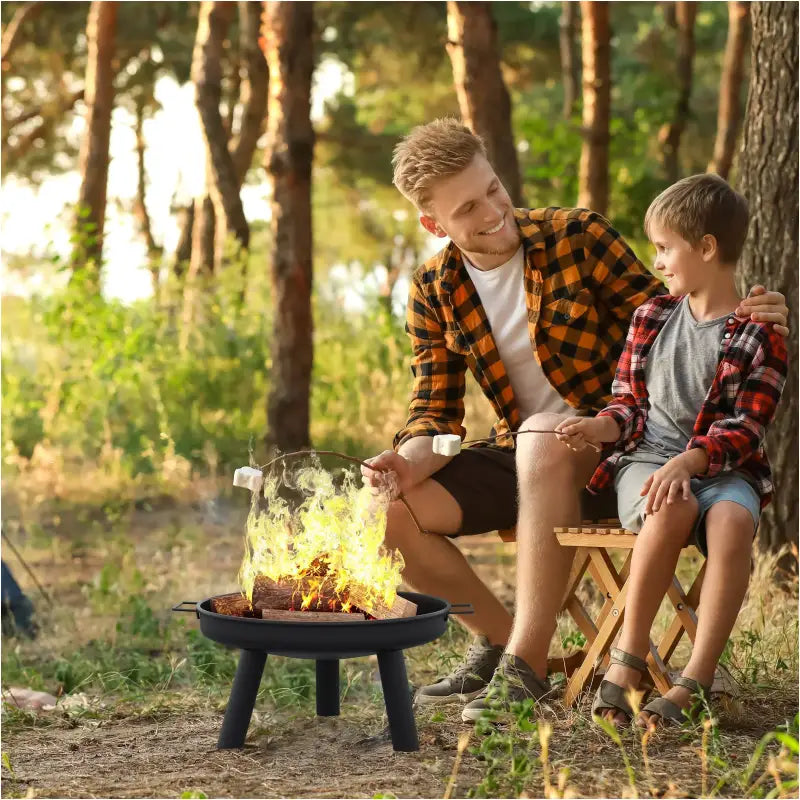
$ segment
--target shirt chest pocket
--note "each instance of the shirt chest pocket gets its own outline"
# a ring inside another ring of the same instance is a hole
[[[536,343],[545,345],[551,354],[561,353],[573,362],[572,369],[581,370],[589,364],[605,357],[607,352],[600,335],[597,310],[594,297],[589,289],[583,288],[575,294],[546,303],[542,306]]]
[[[594,306],[595,302],[594,297],[588,288],[582,288],[577,293],[546,303],[542,306],[540,317],[545,325],[568,325],[581,318],[589,318],[597,315]]]

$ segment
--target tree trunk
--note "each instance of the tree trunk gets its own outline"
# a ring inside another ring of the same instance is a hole
[[[744,73],[744,59],[749,31],[749,3],[737,0],[728,2],[729,24],[721,82],[716,137],[712,159],[707,168],[707,172],[714,172],[727,179],[731,169],[741,118],[741,98]]]
[[[185,273],[187,264],[190,260],[192,251],[192,238],[194,226],[195,210],[195,201],[191,201],[188,205],[180,208],[178,216],[178,223],[180,230],[180,237],[175,251],[173,265],[173,272],[178,278]]]
[[[153,237],[150,219],[146,204],[146,186],[145,151],[146,145],[143,130],[145,99],[141,93],[135,97],[135,127],[137,162],[137,192],[134,201],[134,215],[138,222],[147,247],[147,254],[151,275],[154,294],[157,298],[159,287],[159,262],[164,249],[156,243]]]
[[[238,134],[231,143],[230,147],[238,186],[242,186],[259,139],[263,132],[266,121],[268,86],[268,69],[266,60],[259,46],[260,27],[263,3],[240,0],[239,5],[240,43],[240,55],[241,59],[239,97],[242,108],[241,122]]]
[[[242,0],[238,3],[240,32],[239,102],[243,109],[238,133],[228,144],[234,166],[238,190],[243,184],[257,145],[265,126],[268,89],[268,70],[265,58],[259,46],[260,23],[264,3]],[[182,215],[180,223],[181,232],[174,258],[174,271],[179,275],[182,271],[180,264],[191,260],[192,228],[195,219],[194,204],[191,213]],[[206,259],[201,256],[200,262],[205,263]],[[202,199],[200,204],[209,207]]]
[[[201,3],[196,41],[192,59],[191,76],[196,88],[196,104],[201,120],[201,125],[212,178],[209,189],[215,213],[215,265],[220,265],[228,234],[233,233],[242,248],[247,249],[249,242],[249,228],[244,214],[233,162],[228,147],[228,140],[220,108],[222,92],[222,79],[221,58],[224,38],[230,23],[234,8],[232,3],[215,0],[205,0]]]
[[[692,83],[693,62],[695,53],[694,28],[698,3],[693,1],[675,3],[675,14],[678,40],[677,69],[678,95],[671,123],[663,127],[659,135],[662,146],[662,163],[666,179],[671,183],[677,181],[680,175],[679,160],[680,141],[688,120]]]
[[[512,129],[510,97],[501,73],[496,23],[489,2],[457,2],[449,0],[447,4],[448,18],[448,35],[447,50],[451,60],[456,91],[463,123],[484,139],[490,161],[515,205],[522,205],[519,167]]]
[[[573,112],[578,92],[578,68],[575,47],[575,33],[578,20],[578,4],[570,0],[562,0],[562,11],[559,23],[559,38],[561,62],[562,80],[564,95],[563,108],[562,112],[565,119],[569,119]]]
[[[676,5],[675,0],[666,0],[660,4],[663,12],[665,23],[670,27],[674,29],[677,28],[676,10],[675,7]]]
[[[797,262],[798,244],[798,11],[795,2],[753,2],[751,8],[752,31],[750,84],[740,157],[741,189],[749,204],[751,213],[749,234],[740,266],[741,289],[759,283],[785,294],[790,312],[795,313],[799,303]],[[760,543],[773,550],[788,542],[798,542],[798,384],[797,379],[798,333],[795,325],[788,340],[790,372],[775,421],[768,430],[767,447],[773,470],[776,489],[773,501],[764,512],[759,530]]]
[[[264,32],[270,77],[265,167],[272,180],[272,221],[273,245],[272,266],[274,313],[272,352],[271,389],[267,404],[267,442],[285,452],[304,448],[309,443],[310,385],[313,355],[311,298],[312,276],[311,179],[314,135],[310,117],[310,99],[312,70],[313,3],[309,2],[269,2],[264,17]]]
[[[80,151],[79,167],[82,178],[78,200],[78,215],[75,225],[77,240],[73,253],[73,268],[77,270],[85,268],[89,260],[93,261],[93,280],[99,285],[99,271],[101,262],[109,160],[109,146],[113,97],[113,73],[112,62],[117,19],[118,2],[103,2],[95,0],[91,4],[87,25],[87,44],[88,50],[85,86],[86,116],[86,127]]]
[[[201,197],[195,198],[193,220],[191,246],[191,254],[187,278],[190,282],[195,281],[201,276],[210,276],[215,270],[215,239],[216,217],[214,205],[209,190]],[[212,180],[210,164],[206,163],[206,188],[209,189]]]
[[[608,3],[581,0],[583,85],[583,108],[582,131],[583,139],[579,171],[579,187],[578,206],[588,208],[603,214],[607,212],[609,191],[608,160],[610,102],[610,32]]]

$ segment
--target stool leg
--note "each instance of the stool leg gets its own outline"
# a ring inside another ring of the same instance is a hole
[[[403,652],[399,650],[378,652],[378,658],[380,675],[393,747],[394,751],[416,751],[420,749],[412,706],[412,698],[409,688]]]
[[[242,649],[217,745],[218,749],[230,749],[243,747],[256,699],[267,656],[265,652]]]
[[[324,660],[320,659],[316,661],[316,710],[318,716],[338,716],[340,712],[339,685],[339,659]]]

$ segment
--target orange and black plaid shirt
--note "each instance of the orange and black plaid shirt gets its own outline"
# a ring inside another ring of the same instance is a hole
[[[600,214],[583,209],[550,208],[514,211],[524,247],[524,284],[528,313],[528,327],[533,353],[548,380],[570,406],[582,411],[598,411],[611,401],[611,385],[634,310],[649,298],[666,290],[644,267],[620,235]],[[450,433],[466,437],[463,421],[466,368],[470,369],[497,415],[494,434],[516,430],[522,422],[506,370],[501,360],[481,300],[467,272],[461,252],[452,242],[414,272],[409,295],[406,328],[413,346],[412,371],[414,382],[406,426],[395,435],[394,448],[413,437]],[[496,444],[513,449],[514,439],[500,437]]]

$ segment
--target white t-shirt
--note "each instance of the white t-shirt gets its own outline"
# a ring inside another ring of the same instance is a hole
[[[478,293],[488,319],[497,348],[508,375],[522,420],[535,413],[548,412],[571,414],[575,412],[548,381],[535,356],[528,328],[528,316],[524,284],[524,251],[521,245],[511,259],[499,267],[486,271],[478,269],[464,257],[464,262],[469,275]]]

